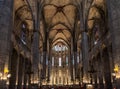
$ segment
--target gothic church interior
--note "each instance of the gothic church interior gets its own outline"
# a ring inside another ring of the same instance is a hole
[[[0,0],[0,89],[119,89],[120,87],[120,25],[120,0]]]

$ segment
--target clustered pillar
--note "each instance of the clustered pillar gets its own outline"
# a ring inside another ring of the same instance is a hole
[[[82,32],[82,54],[83,68],[83,81],[87,82],[88,80],[87,81],[88,77],[88,67],[89,63],[88,56],[89,58],[88,51],[88,36],[86,32]]]
[[[3,73],[4,68],[7,64],[9,59],[9,55],[11,50],[10,51],[11,41],[11,35],[13,27],[13,6],[14,0],[1,0],[0,3],[0,72]]]
[[[42,78],[45,79],[46,79],[46,66],[47,54],[47,33],[46,31],[45,38],[45,42],[43,44],[43,69]]]
[[[38,64],[39,60],[39,32],[37,28],[34,32],[33,43],[33,56],[32,60],[33,66],[32,64],[33,68],[33,83],[35,80],[35,83],[38,79],[38,66],[39,62]]]
[[[97,69],[98,73],[97,71],[98,75],[98,81],[99,79],[98,87],[101,89],[105,88],[104,87],[103,80],[103,65],[102,67],[103,62],[101,53],[100,52],[97,56],[98,64],[98,71]]]
[[[17,76],[17,71],[18,57],[19,57],[17,51],[14,49],[13,48],[11,59],[11,63],[10,70],[11,76],[9,82],[9,89],[15,89],[16,88],[16,84],[17,80],[16,82],[17,78],[16,80]]]
[[[73,57],[74,63],[74,67],[75,77],[75,81],[77,78],[77,73],[78,69],[77,58],[77,43],[75,39],[76,38],[75,33],[74,31],[73,38],[73,51],[74,59]]]
[[[20,54],[15,50],[17,49],[13,49],[10,61],[10,69],[9,67],[11,76],[9,80],[9,88],[7,89],[17,89],[15,88],[19,89],[23,89],[21,88],[27,89],[28,86],[26,85],[30,85],[29,80],[30,82],[29,74],[31,71],[30,65],[31,66],[30,60],[27,60],[29,59],[22,57],[24,56]]]
[[[103,61],[104,72],[105,86],[106,89],[112,89],[111,76],[110,66],[110,62],[108,53],[108,49],[106,47],[103,51],[102,55]]]
[[[108,19],[108,25],[110,28],[112,42],[113,54],[113,58],[115,65],[116,66],[120,66],[120,40],[119,42],[120,38],[120,11],[119,13],[120,9],[120,4],[119,6],[120,1],[118,0],[115,1],[111,0],[106,0],[107,8],[109,16],[108,14],[109,21]],[[118,89],[120,86],[120,81],[119,83],[120,79],[116,79],[116,84]]]
[[[72,47],[73,47],[71,43],[71,49],[70,49],[70,74],[71,74],[71,81],[73,81],[74,80],[74,77],[73,77],[73,53],[72,53]],[[72,43],[72,42],[71,42]]]
[[[33,81],[31,82],[35,83],[33,84],[38,83],[39,79],[39,58],[40,60],[39,56],[40,57],[39,53],[40,55],[39,47],[40,33],[40,28],[41,14],[41,10],[40,6],[41,6],[40,2],[38,0],[35,2],[37,6],[36,7],[36,13],[35,14],[37,15],[33,15],[34,23],[33,37],[32,52],[32,68],[33,76],[32,77]],[[31,77],[30,75],[29,77]]]
[[[23,57],[21,56],[23,55],[20,55],[18,68],[18,84],[17,89],[22,89],[22,83],[23,79],[24,67],[24,61],[25,61]]]

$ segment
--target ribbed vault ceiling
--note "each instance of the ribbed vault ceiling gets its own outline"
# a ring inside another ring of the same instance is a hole
[[[77,31],[75,32],[77,33],[79,42],[81,42],[80,32],[80,26],[78,26],[80,23],[80,21],[78,17],[77,17],[79,13],[76,11],[80,8],[76,8],[77,4],[79,4],[80,1],[78,0],[40,0],[39,2],[43,3],[42,4],[42,18],[40,24],[40,35],[41,33],[40,40],[40,48],[42,48],[42,43],[44,39],[44,30],[46,29],[48,33],[49,38],[52,44],[55,45],[61,43],[66,44],[64,45],[69,45],[71,40],[73,31]],[[28,28],[31,32],[34,29],[33,24],[33,17],[37,18],[36,17],[36,0],[15,0],[15,12],[17,16],[22,20],[20,21],[24,21],[28,24]],[[92,29],[94,25],[95,19],[99,19],[103,17],[101,11],[105,11],[105,1],[103,0],[93,0],[91,7],[88,14],[88,27],[90,30]],[[89,3],[88,1],[87,3]],[[46,25],[43,25],[44,24]]]
[[[71,36],[71,33],[74,27],[76,14],[76,7],[70,4],[71,2],[71,0],[46,0],[45,3],[43,10],[44,14],[43,12],[45,20],[45,21],[49,29],[48,28],[49,32],[49,39],[53,41],[51,42],[56,45],[58,42],[58,44],[61,43],[68,44],[70,40]],[[62,39],[64,40],[61,40]]]

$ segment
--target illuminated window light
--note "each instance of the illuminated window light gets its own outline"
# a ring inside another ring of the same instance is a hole
[[[2,77],[2,75],[4,74],[0,73],[0,77]]]
[[[54,57],[52,57],[52,66],[54,66]]]
[[[59,66],[62,66],[61,59],[61,57],[59,57]]]

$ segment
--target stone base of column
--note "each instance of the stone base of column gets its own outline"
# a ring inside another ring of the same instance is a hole
[[[0,80],[0,89],[6,89],[7,85],[6,86],[6,81],[2,80]]]
[[[86,89],[87,88],[85,83],[83,86],[83,89]]]
[[[98,87],[98,89],[104,89],[104,84],[99,84]]]
[[[116,84],[116,89],[120,89],[120,79],[118,79],[117,78],[116,82],[115,86]]]
[[[16,85],[9,85],[9,89],[15,89],[16,87]]]
[[[18,85],[17,88],[18,89],[22,89],[22,85]]]
[[[25,85],[23,85],[23,89],[27,89],[27,86]]]
[[[94,89],[98,89],[98,84],[94,84]]]

